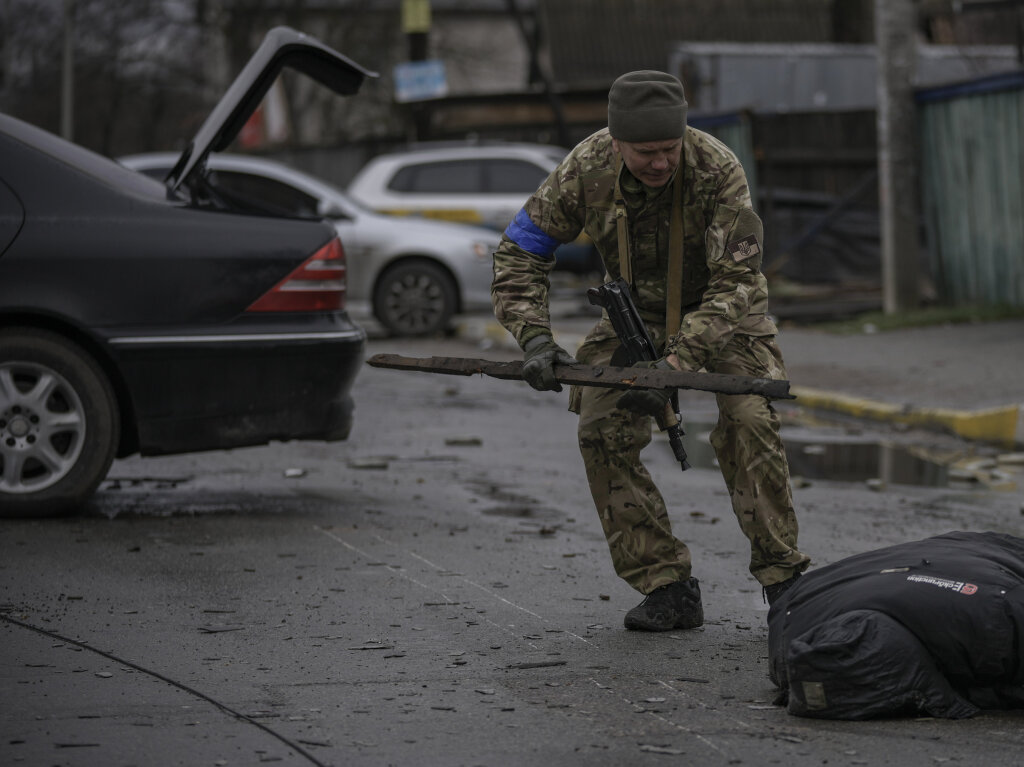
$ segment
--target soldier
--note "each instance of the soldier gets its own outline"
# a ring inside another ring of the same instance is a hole
[[[686,125],[687,105],[680,80],[659,71],[636,71],[618,77],[609,91],[608,126],[579,143],[524,205],[507,228],[494,258],[492,297],[496,317],[524,349],[523,376],[534,389],[560,391],[552,366],[575,361],[553,341],[548,304],[549,277],[556,247],[585,232],[596,245],[610,279],[625,277],[648,330],[665,355],[648,366],[772,378],[786,378],[773,321],[766,315],[767,283],[761,272],[762,225],[753,210],[745,174],[735,155],[720,140]],[[572,387],[569,409],[579,415],[578,438],[588,480],[617,574],[646,597],[624,617],[626,629],[657,631],[694,628],[703,624],[703,608],[687,545],[673,535],[664,501],[639,457],[651,438],[651,416],[663,412],[671,391]],[[711,437],[739,524],[751,544],[750,572],[761,583],[769,603],[791,585],[811,560],[797,549],[797,526],[778,417],[768,400],[760,395],[716,395],[720,417]],[[580,363],[611,365],[620,342],[604,315],[576,351]]]

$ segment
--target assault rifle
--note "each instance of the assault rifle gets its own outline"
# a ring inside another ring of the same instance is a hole
[[[604,309],[627,357],[626,364],[633,365],[642,361],[653,361],[661,357],[633,301],[628,283],[622,277],[596,288],[590,288],[587,292],[589,302]],[[667,433],[672,450],[683,471],[690,467],[682,441],[683,432],[678,411],[678,396],[674,391],[670,402],[666,404],[665,413],[655,418],[659,428]]]

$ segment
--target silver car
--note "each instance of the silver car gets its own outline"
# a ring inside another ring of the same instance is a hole
[[[380,155],[369,160],[349,183],[347,190],[351,197],[375,211],[397,216],[410,216],[473,223],[503,231],[525,202],[566,155],[567,149],[551,145],[494,141],[478,143],[429,143]],[[600,277],[604,270],[600,257],[590,240],[583,237],[574,242],[564,244],[555,252],[557,270]]]
[[[444,143],[420,145],[415,148],[378,155],[367,162],[350,182],[348,189],[350,195],[373,210],[394,215],[413,215],[479,224],[503,231],[526,200],[565,156],[568,150],[557,146],[519,143],[492,142],[477,145]]]
[[[370,211],[327,182],[277,162],[243,155],[217,154],[208,159],[209,182],[217,192],[237,201],[258,200],[263,210],[270,203],[286,217],[327,218],[335,226],[347,257],[348,299],[353,302],[369,301],[374,317],[393,335],[412,336],[425,335],[444,330],[455,313],[490,308],[491,257],[499,242],[499,234],[487,228],[419,219],[399,219]],[[163,180],[179,157],[173,153],[149,153],[118,158],[127,167]]]

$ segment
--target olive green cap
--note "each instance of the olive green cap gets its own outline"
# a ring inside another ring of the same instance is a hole
[[[686,127],[687,104],[682,83],[675,77],[666,73],[652,70],[642,70],[624,74],[615,80],[609,92],[608,113],[608,125],[611,136],[618,140],[636,143],[682,138]]]

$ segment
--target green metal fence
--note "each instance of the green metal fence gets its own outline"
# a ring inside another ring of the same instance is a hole
[[[942,297],[947,303],[1024,306],[1024,71],[978,79],[969,83],[918,91],[922,203],[931,268]]]

